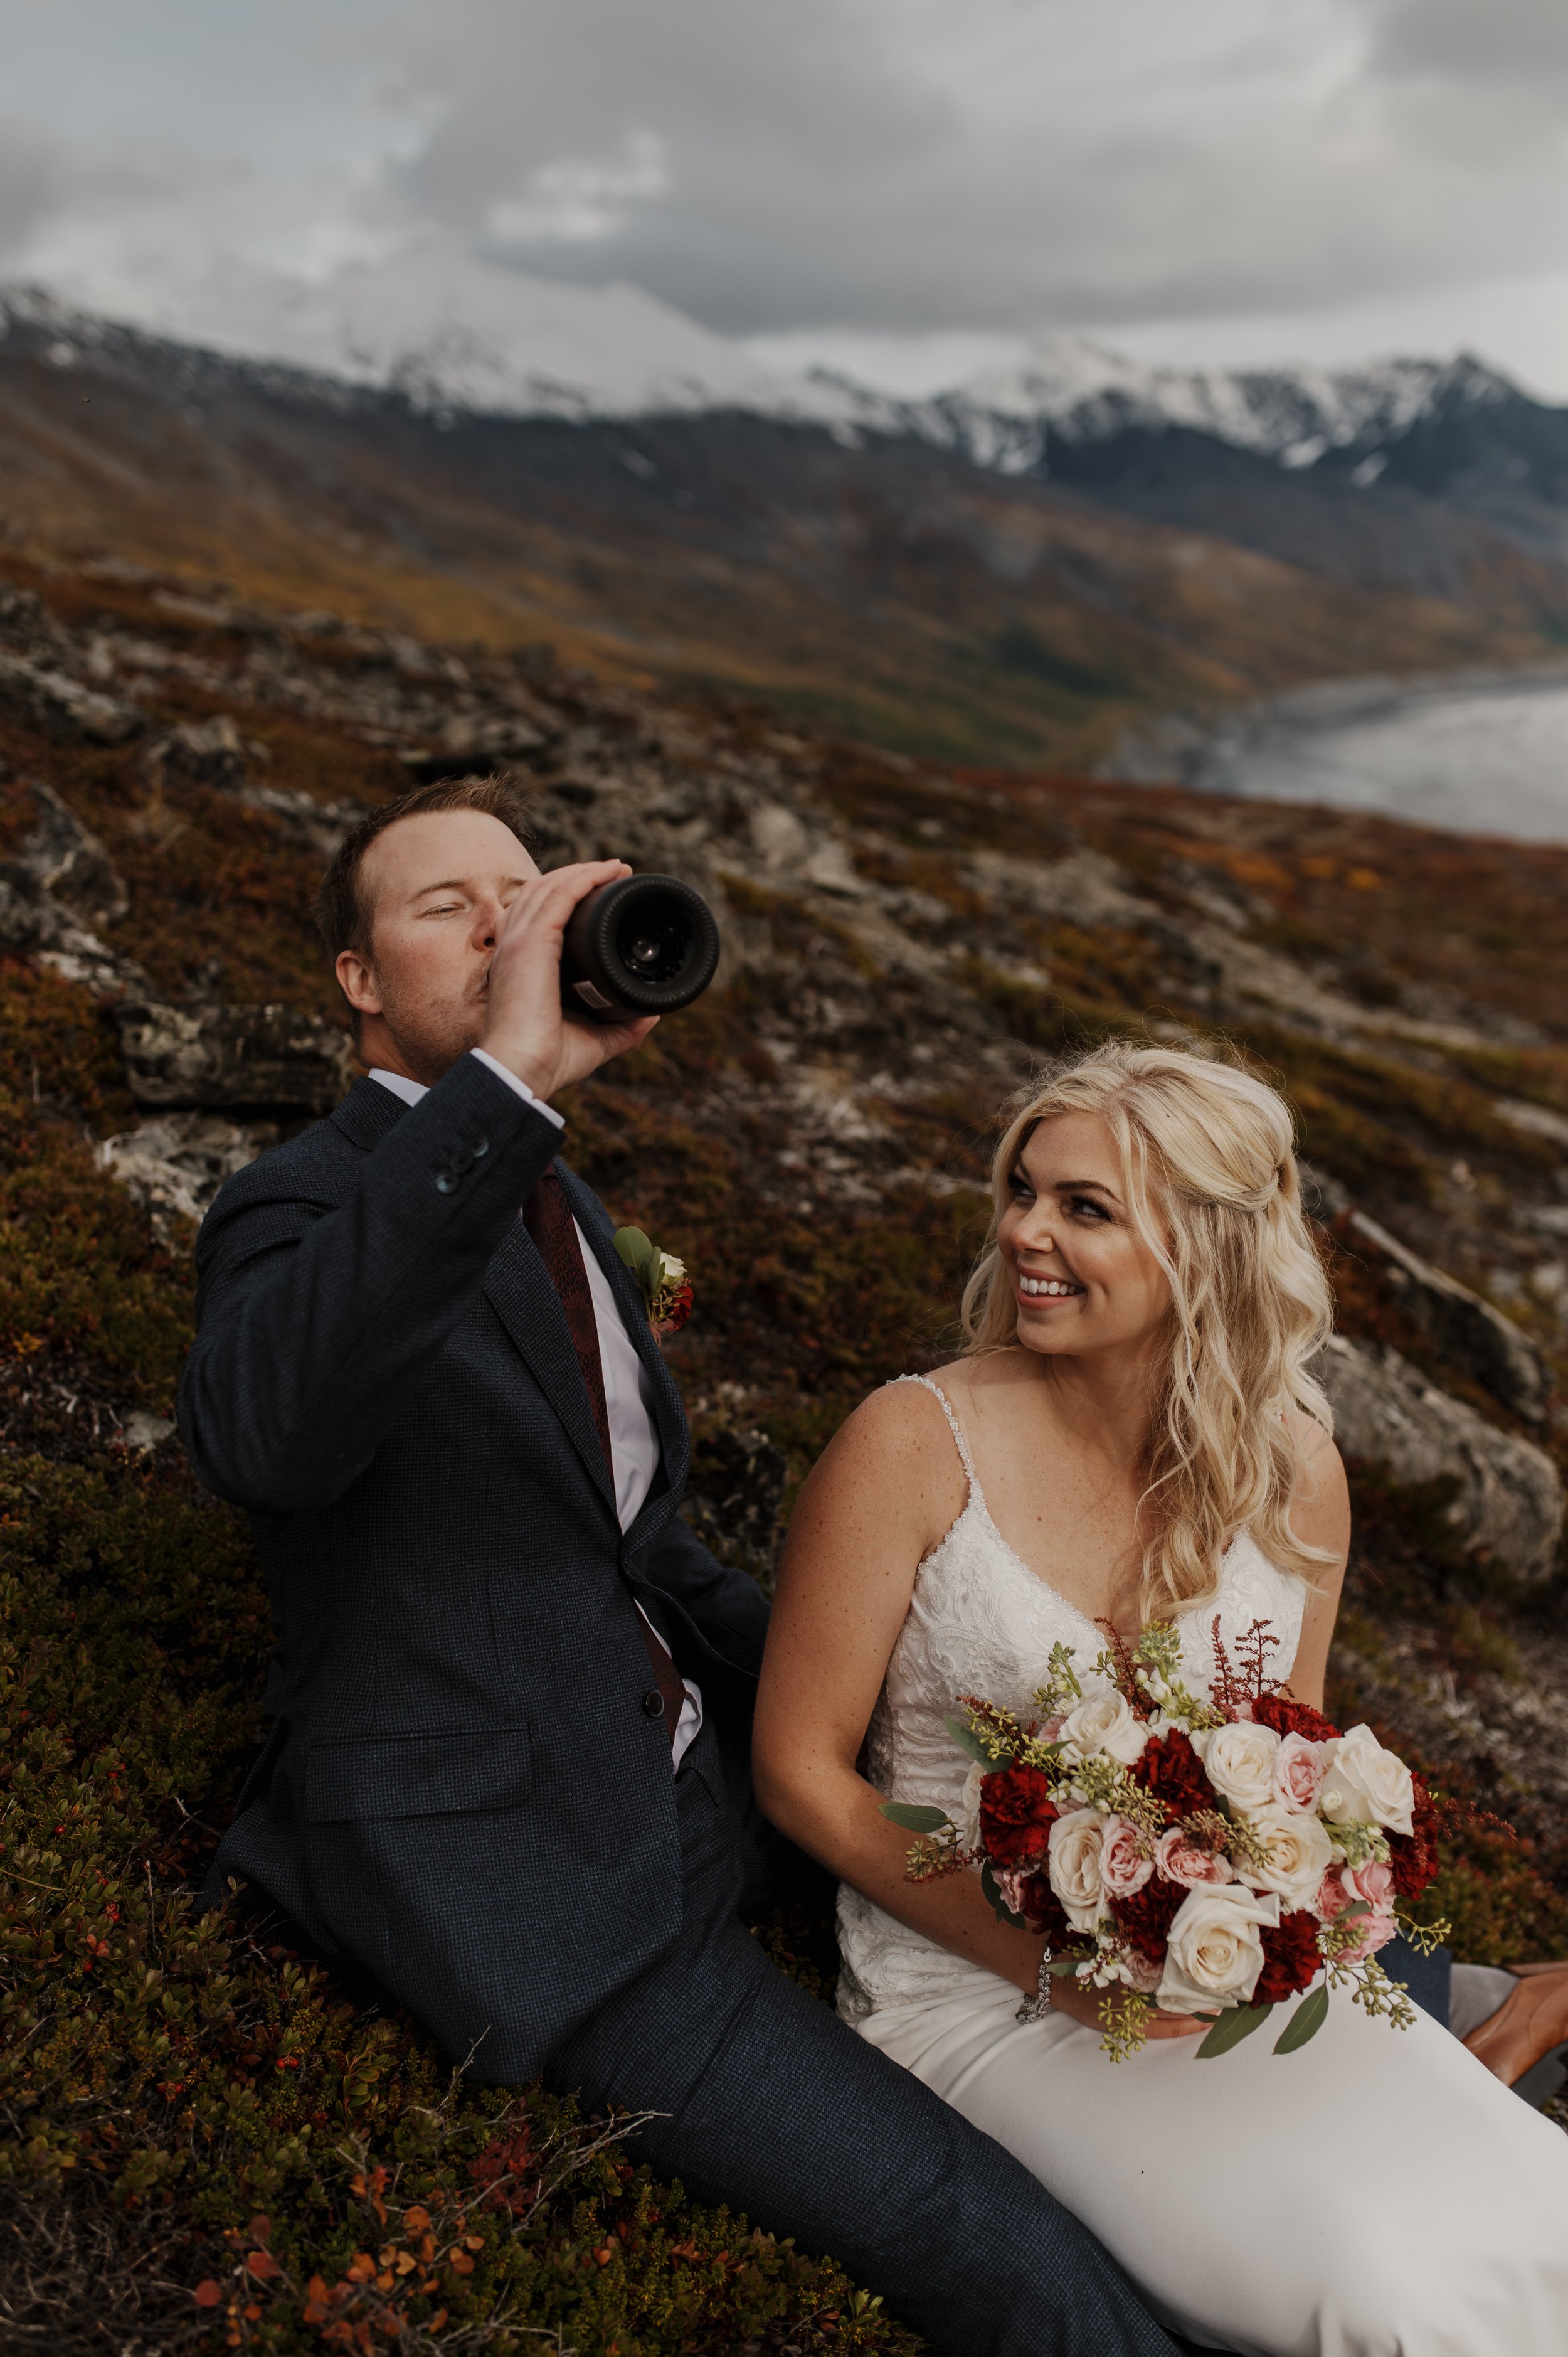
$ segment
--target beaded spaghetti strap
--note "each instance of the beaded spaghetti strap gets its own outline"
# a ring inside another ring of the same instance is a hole
[[[944,1393],[932,1380],[921,1374],[911,1374],[894,1379],[897,1383],[907,1382],[918,1383],[934,1396],[941,1406],[961,1458],[972,1495],[976,1498],[982,1497],[967,1440],[955,1412]]]

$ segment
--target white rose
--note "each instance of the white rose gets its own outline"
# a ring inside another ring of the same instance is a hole
[[[1138,1760],[1149,1738],[1149,1729],[1135,1718],[1124,1697],[1113,1687],[1092,1692],[1079,1702],[1061,1722],[1058,1738],[1069,1749],[1069,1758],[1080,1761],[1102,1752],[1129,1767]]]
[[[1197,1733],[1191,1738],[1212,1786],[1234,1805],[1251,1813],[1269,1806],[1274,1800],[1274,1766],[1281,1738],[1273,1729],[1247,1720]]]
[[[961,1846],[970,1850],[978,1847],[980,1841],[980,1804],[982,1781],[989,1770],[983,1763],[976,1760],[971,1763],[953,1816]]]
[[[1075,1931],[1092,1932],[1105,1909],[1100,1860],[1106,1820],[1101,1810],[1086,1807],[1058,1817],[1051,1825],[1048,1845],[1048,1880]]]
[[[1187,2014],[1250,2002],[1264,1963],[1260,1927],[1277,1926],[1281,1906],[1277,1894],[1253,1892],[1239,1883],[1195,1888],[1183,1902],[1173,1921],[1156,2002],[1165,2009]]]
[[[1320,1794],[1321,1813],[1333,1823],[1370,1822],[1406,1837],[1412,1833],[1413,1785],[1411,1771],[1398,1756],[1380,1746],[1364,1722],[1351,1728],[1330,1747],[1331,1755]]]
[[[1267,1867],[1242,1866],[1241,1878],[1253,1888],[1277,1893],[1290,1910],[1312,1906],[1332,1859],[1333,1847],[1328,1832],[1319,1818],[1301,1811],[1277,1805],[1251,1813],[1250,1827],[1268,1845],[1269,1861]]]

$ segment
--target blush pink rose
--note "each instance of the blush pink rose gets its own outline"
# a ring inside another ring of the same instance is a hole
[[[1155,1865],[1162,1877],[1190,1889],[1203,1885],[1222,1884],[1233,1880],[1233,1871],[1227,1858],[1190,1844],[1185,1839],[1179,1823],[1161,1834],[1155,1849]]]
[[[1015,1915],[1026,1915],[1026,1887],[1032,1878],[1033,1868],[998,1870],[994,1877],[997,1888],[1005,1904]]]
[[[1392,1910],[1394,1894],[1391,1867],[1379,1863],[1370,1863],[1357,1869],[1345,1866],[1331,1867],[1323,1878],[1315,1908],[1322,1921],[1333,1922],[1352,1904],[1364,1903],[1370,1911],[1358,1919],[1360,1931],[1354,1945],[1344,1953],[1340,1961],[1350,1965],[1363,1962],[1393,1938],[1398,1928]]]
[[[1137,1828],[1127,1819],[1112,1813],[1107,1818],[1100,1861],[1101,1878],[1107,1895],[1112,1899],[1132,1897],[1144,1887],[1155,1871],[1154,1857],[1140,1849],[1140,1838]]]
[[[1312,1741],[1295,1731],[1283,1736],[1273,1766],[1273,1792],[1283,1806],[1306,1812],[1316,1811],[1327,1765],[1327,1746]]]

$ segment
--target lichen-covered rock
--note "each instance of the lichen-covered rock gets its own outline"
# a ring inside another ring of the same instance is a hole
[[[147,745],[141,758],[144,771],[157,783],[171,776],[188,779],[220,791],[236,791],[247,783],[246,747],[234,720],[227,715],[218,715],[205,722],[178,724]]]
[[[19,860],[0,864],[0,950],[29,957],[70,981],[82,984],[102,996],[116,996],[146,990],[147,979],[141,968],[109,947],[54,897],[27,863]]]
[[[131,1092],[138,1103],[151,1107],[273,1109],[326,1114],[341,1099],[350,1082],[351,1051],[346,1033],[320,1019],[278,1005],[227,1007],[213,1004],[173,1005],[144,999],[123,1002],[114,1011]]]
[[[1535,1422],[1543,1415],[1552,1387],[1549,1374],[1534,1344],[1512,1320],[1452,1276],[1432,1265],[1364,1212],[1354,1211],[1348,1222],[1353,1241],[1377,1255],[1403,1310],[1436,1351],[1478,1382],[1515,1413]]]
[[[1466,1547],[1484,1552],[1522,1578],[1541,1582],[1552,1574],[1563,1523],[1564,1500],[1562,1481],[1552,1461],[1533,1444],[1491,1426],[1467,1405],[1441,1390],[1391,1346],[1333,1336],[1316,1367],[1335,1411],[1337,1441],[1346,1458],[1384,1469],[1396,1486],[1412,1488],[1448,1479],[1459,1486],[1446,1514]]]
[[[167,1114],[106,1139],[97,1147],[97,1159],[152,1215],[156,1230],[166,1243],[177,1241],[179,1220],[200,1221],[225,1181],[278,1140],[275,1123],[232,1124],[206,1112]]]
[[[53,789],[38,779],[27,780],[38,813],[38,823],[21,844],[19,860],[52,897],[91,930],[115,923],[126,914],[130,903],[126,887],[101,839],[86,827]]]
[[[0,712],[55,737],[82,739],[110,745],[121,743],[139,733],[145,725],[143,716],[129,705],[88,687],[63,672],[18,654],[0,651]]]
[[[203,723],[177,725],[149,744],[142,756],[142,770],[156,791],[173,780],[189,781],[233,797],[247,807],[266,812],[294,838],[328,860],[351,828],[365,815],[368,805],[353,797],[321,802],[306,792],[254,782],[250,765],[268,759],[264,744],[243,737],[231,716],[219,715]]]

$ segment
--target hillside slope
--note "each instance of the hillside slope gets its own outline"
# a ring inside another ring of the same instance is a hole
[[[715,1544],[767,1579],[787,1488],[867,1388],[941,1357],[962,1272],[983,1233],[985,1160],[999,1106],[1043,1054],[1110,1030],[1229,1039],[1285,1085],[1297,1110],[1341,1312],[1332,1373],[1355,1484],[1359,1531],[1329,1706],[1376,1723],[1498,1817],[1461,1829],[1440,1890],[1462,1954],[1498,1961],[1568,1937],[1568,1652],[1560,1541],[1568,1297],[1568,853],[1452,839],[1355,817],[906,761],[787,726],[760,705],[635,693],[528,651],[456,651],[336,619],[250,616],[112,567],[44,573],[0,562],[0,1772],[6,1802],[0,1878],[0,2188],[17,2233],[0,2236],[0,2320],[53,2352],[333,2348],[359,2330],[428,2349],[438,2309],[469,2348],[521,2352],[544,2334],[594,2357],[673,2357],[686,2350],[906,2350],[867,2287],[652,2183],[547,2103],[451,2090],[418,2033],[242,1911],[193,1923],[188,1904],[257,1739],[267,1614],[242,1527],[197,1491],[166,1419],[191,1318],[190,1223],[225,1174],[336,1099],[349,1056],[305,909],[326,850],[356,810],[421,777],[503,759],[533,781],[545,860],[609,850],[689,876],[714,898],[726,942],[717,985],[639,1053],[564,1100],[571,1157],[611,1206],[688,1260],[697,1308],[670,1353],[697,1434],[691,1515]],[[776,1954],[819,1994],[832,1963],[821,1921],[759,1926]]]
[[[1219,490],[1181,498],[1168,525],[1115,511],[1136,502],[1115,482],[1072,487],[997,470],[919,436],[793,423],[737,409],[620,422],[484,416],[217,357],[102,326],[62,337],[55,322],[14,313],[0,349],[0,523],[13,547],[181,568],[274,605],[331,608],[398,630],[497,645],[547,635],[614,677],[739,686],[874,740],[955,759],[1094,765],[1138,717],[1174,707],[1202,718],[1237,703],[1324,677],[1539,661],[1568,607],[1568,575],[1484,527],[1402,494],[1280,524],[1280,549],[1248,545],[1256,484],[1234,513]],[[1222,451],[1222,463],[1274,476],[1285,507],[1304,495],[1265,458]]]

